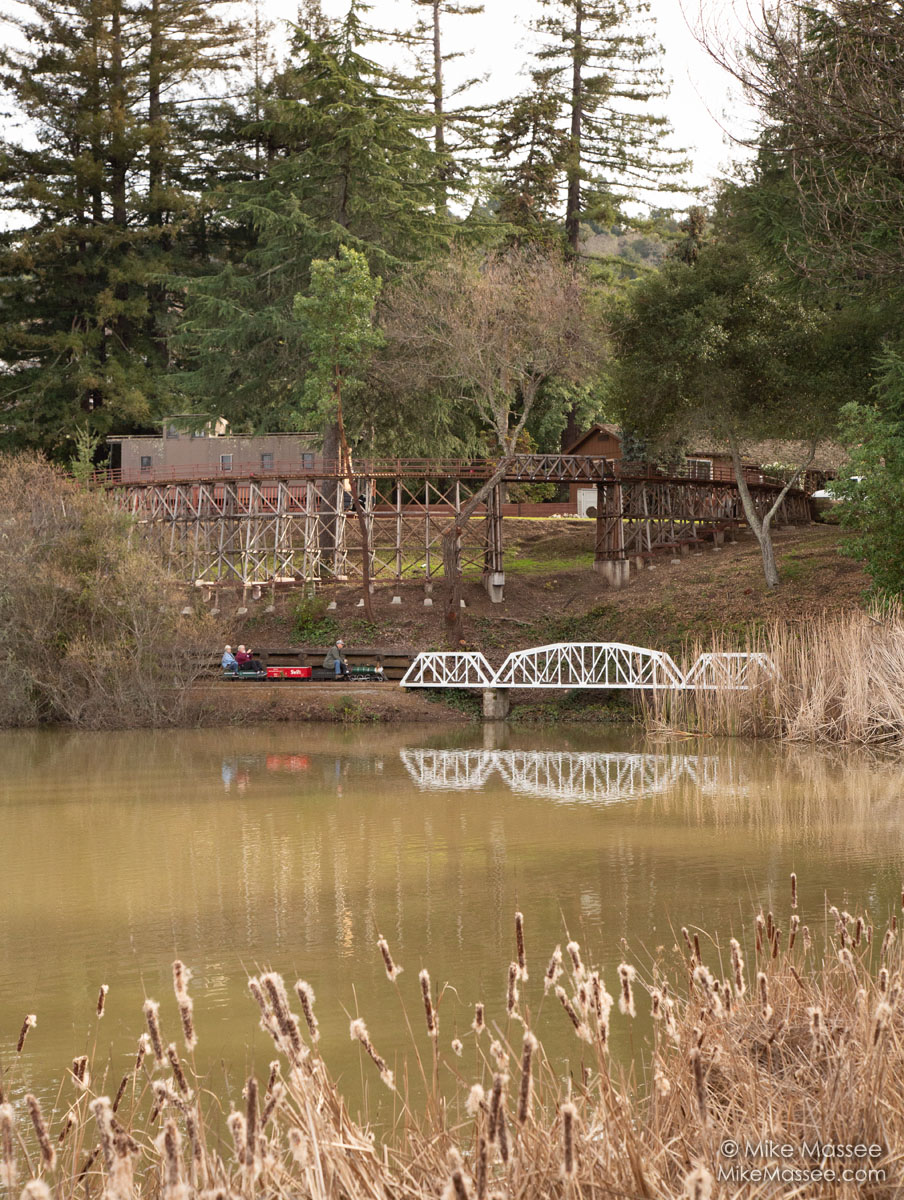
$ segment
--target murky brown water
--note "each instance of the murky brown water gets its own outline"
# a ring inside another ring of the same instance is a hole
[[[348,1015],[360,1011],[383,1055],[392,1060],[408,1042],[399,1008],[374,946],[382,931],[405,969],[399,985],[420,1034],[418,969],[428,966],[435,984],[452,983],[442,1002],[442,1041],[468,1030],[474,1000],[485,1000],[489,1019],[504,1023],[507,966],[514,953],[513,912],[524,911],[531,978],[526,995],[535,1013],[541,999],[543,966],[556,943],[577,937],[614,992],[622,937],[640,954],[671,945],[681,924],[718,931],[726,941],[762,902],[787,928],[789,872],[799,873],[803,922],[822,927],[825,902],[870,911],[881,922],[894,908],[904,870],[904,766],[767,746],[656,741],[570,728],[538,732],[432,728],[343,730],[302,727],[104,735],[18,732],[0,735],[2,862],[0,921],[0,1062],[12,1095],[27,1084],[49,1098],[73,1056],[96,1045],[115,1085],[132,1057],[145,994],[161,1000],[165,1034],[179,1040],[169,964],[179,955],[191,966],[199,1036],[198,1065],[237,1088],[251,1058],[263,1066],[273,1054],[245,985],[247,973],[266,966],[314,985],[326,1056],[354,1093],[360,1087],[359,1053],[348,1039]],[[548,1002],[542,1017],[549,1044],[564,1056],[577,1052],[562,1013]],[[12,1051],[26,1012],[39,1016],[19,1063]],[[99,1026],[92,1014],[99,984],[110,985],[107,1015]]]

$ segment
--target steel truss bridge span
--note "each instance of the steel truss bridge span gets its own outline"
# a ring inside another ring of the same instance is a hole
[[[475,652],[424,652],[418,655],[400,682],[399,687],[504,689],[699,690],[748,690],[774,676],[775,668],[767,655],[755,652],[703,654],[684,672],[666,652],[615,642],[611,643],[558,643],[512,652],[495,673],[483,655]]]

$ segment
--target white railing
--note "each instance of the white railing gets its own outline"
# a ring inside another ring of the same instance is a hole
[[[622,643],[558,643],[512,652],[496,672],[480,652],[425,652],[418,655],[400,682],[400,687],[461,688],[576,689],[717,689],[744,690],[775,675],[775,667],[767,655],[755,652],[703,653],[684,674],[668,653]]]

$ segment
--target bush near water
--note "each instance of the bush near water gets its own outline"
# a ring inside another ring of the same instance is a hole
[[[300,979],[291,992],[276,972],[249,979],[248,1012],[272,1038],[277,1052],[266,1081],[253,1075],[235,1093],[214,1091],[200,1068],[188,968],[174,962],[175,1006],[147,999],[134,1062],[122,1076],[79,1054],[62,1082],[52,1110],[45,1111],[21,1077],[10,1046],[2,1081],[6,1096],[25,1094],[22,1103],[0,1105],[0,1170],[8,1195],[34,1200],[105,1197],[109,1200],[286,1197],[308,1200],[396,1200],[638,1196],[669,1197],[823,1195],[828,1182],[838,1200],[900,1194],[904,1129],[904,1014],[901,1009],[902,953],[896,921],[827,909],[825,931],[802,926],[797,910],[797,879],[792,875],[790,906],[780,914],[758,912],[746,943],[682,928],[673,946],[645,950],[638,963],[621,962],[615,979],[604,980],[575,941],[536,962],[520,914],[515,914],[514,960],[499,964],[498,988],[468,1014],[453,988],[436,989],[427,972],[403,977],[384,938],[373,948],[382,958],[411,1042],[404,1063],[388,1063],[367,1032],[367,1006],[386,1002],[373,996],[350,1022],[338,1012],[316,1013],[314,989]],[[392,1108],[379,1133],[348,1104],[319,1051],[320,1023],[342,1025],[360,1048],[367,1097],[376,1089]],[[571,1028],[575,1039],[574,1067],[566,1078],[537,1037],[540,1016]],[[626,1023],[643,1037],[645,1011],[653,1016],[637,1069],[609,1057],[612,1023]],[[96,1021],[117,1001],[100,987]],[[16,1047],[21,1052],[39,1015],[29,1014]],[[450,1036],[452,1006],[457,1027],[474,1018],[461,1039]],[[224,1144],[219,1127],[225,1114],[233,1146]],[[751,1182],[735,1171],[772,1171]],[[768,1145],[792,1146],[792,1155],[769,1153]],[[184,1050],[169,1038],[180,1025]]]

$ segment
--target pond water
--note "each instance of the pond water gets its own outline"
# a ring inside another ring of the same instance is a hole
[[[273,1051],[246,986],[247,974],[268,967],[314,986],[324,1055],[353,1095],[360,1092],[363,1066],[348,1033],[349,1016],[361,1013],[378,1048],[397,1068],[410,1036],[374,943],[382,932],[405,970],[398,987],[423,1046],[418,970],[428,967],[436,990],[448,981],[441,1008],[441,1041],[467,1035],[477,999],[486,1003],[488,1019],[504,1028],[507,967],[515,952],[513,913],[524,912],[530,975],[524,998],[535,1014],[542,1002],[542,972],[554,946],[575,937],[614,993],[624,938],[641,965],[659,950],[668,959],[682,924],[718,934],[723,948],[762,904],[788,929],[790,872],[799,874],[802,922],[822,930],[827,903],[869,913],[881,928],[898,903],[904,868],[904,765],[773,746],[688,740],[652,741],[630,734],[567,727],[540,731],[488,727],[340,728],[305,726],[92,735],[42,731],[1,734],[0,818],[3,884],[0,911],[0,1066],[10,1095],[31,1088],[51,1100],[74,1055],[94,1050],[113,1088],[134,1057],[145,995],[160,1000],[165,1037],[180,1043],[170,964],[178,956],[190,966],[199,1039],[197,1066],[237,1092],[250,1064],[264,1071]],[[561,1010],[548,1000],[542,1015],[544,1039],[561,1057],[562,1069],[575,1069],[579,1050]],[[14,1046],[26,1012],[39,1018],[18,1060]],[[92,1015],[101,983],[111,988],[102,1023]],[[623,1021],[613,1029],[615,1053],[629,1044]]]

